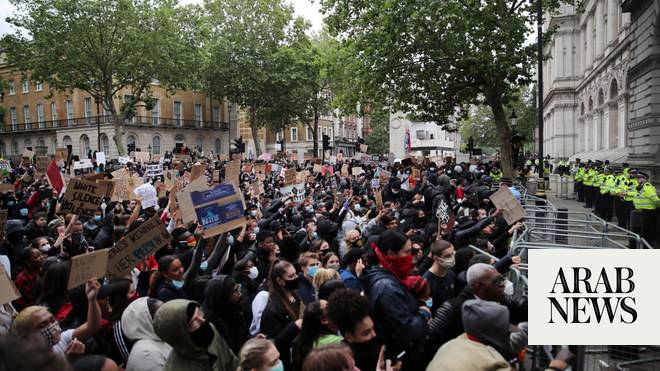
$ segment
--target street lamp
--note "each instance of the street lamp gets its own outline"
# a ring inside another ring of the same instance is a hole
[[[101,148],[100,133],[100,115],[99,102],[100,88],[100,84],[96,81],[94,82],[94,86],[96,93],[96,98],[97,118],[97,134],[98,152],[102,152]]]

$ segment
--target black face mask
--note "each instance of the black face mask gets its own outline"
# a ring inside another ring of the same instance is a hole
[[[367,341],[360,343],[349,343],[350,347],[353,351],[356,357],[360,356],[378,354],[379,352],[379,345],[376,337],[375,337]]]
[[[296,279],[289,280],[285,280],[285,283],[284,288],[290,291],[292,291],[298,289],[299,283],[299,277],[294,278]]]
[[[198,329],[190,333],[190,336],[196,346],[202,348],[207,348],[211,344],[213,340],[215,335],[211,326],[208,321],[205,321]]]

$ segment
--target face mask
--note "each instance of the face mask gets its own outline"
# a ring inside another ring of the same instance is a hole
[[[317,272],[319,267],[317,266],[313,266],[309,268],[308,271],[309,276],[313,278],[316,273]]]
[[[319,239],[317,238],[319,237],[317,232],[314,232],[313,234],[313,238],[315,239]]]
[[[311,213],[312,211],[313,213],[313,208],[311,206],[307,206],[306,209],[306,211]]]
[[[21,208],[19,211],[21,216],[25,217],[26,216],[28,215],[28,209],[26,208]]]
[[[200,264],[200,268],[202,271],[206,271],[206,270],[208,266],[208,261],[205,261]]]
[[[444,259],[440,259],[441,261],[439,264],[445,268],[450,269],[454,267],[455,265],[455,260],[452,256],[451,258]]]
[[[430,168],[429,170],[433,172],[434,170],[435,172],[435,168]]]
[[[259,233],[260,229],[259,227],[256,227],[253,231],[255,235],[258,233]]]
[[[514,293],[514,286],[512,282],[508,280],[505,280],[504,294],[507,295],[513,295]]]
[[[299,279],[297,276],[295,279],[289,280],[285,280],[285,283],[284,288],[290,291],[296,290],[298,288],[299,284]]]
[[[482,170],[479,171],[482,173],[482,174],[486,172],[482,169]]]
[[[396,211],[396,209],[394,208],[390,210],[392,211],[390,212],[395,213]]]
[[[338,264],[331,264],[333,265],[328,265],[329,270],[330,269],[334,269],[332,270],[338,271],[340,267]]]
[[[406,174],[410,174],[410,171],[406,171]]]
[[[51,245],[49,244],[47,244],[43,246],[40,249],[40,251],[44,253],[48,252],[51,248]]]
[[[47,346],[51,347],[55,345],[60,339],[61,329],[58,322],[56,322],[51,325],[45,329],[41,331],[42,337],[43,335],[46,341],[47,345]]]
[[[364,355],[368,354],[370,355],[378,353],[379,345],[376,337],[375,337],[367,341],[359,343],[351,343],[349,344],[355,355]]]
[[[433,304],[433,298],[429,298],[429,299],[425,301],[425,304],[429,309],[432,308]]]
[[[8,201],[7,204],[7,206],[14,206],[15,202],[16,201]]]
[[[259,272],[257,267],[256,266],[252,266],[254,267],[250,268],[248,276],[251,280],[255,280],[258,276]]]
[[[326,194],[326,191],[324,191],[320,192],[324,195]]]
[[[235,241],[234,237],[231,234],[227,239],[227,244],[231,246]]]
[[[361,248],[363,244],[361,239],[357,240],[355,243],[356,247]]]
[[[354,210],[357,212],[359,212],[361,209],[361,205],[359,204],[355,204],[354,206]]]
[[[208,321],[204,321],[199,328],[194,331],[190,333],[190,336],[196,346],[200,348],[207,348],[212,342],[215,336],[213,330],[210,325]]]
[[[280,360],[278,364],[279,365],[274,366],[274,367],[267,370],[268,371],[284,371],[284,367],[282,362]]]
[[[253,210],[251,213],[252,216],[255,217],[257,216],[257,210]]]
[[[178,289],[182,289],[184,285],[184,281],[173,280],[172,283],[173,286]]]
[[[93,219],[96,223],[97,222],[101,220],[101,216],[99,215],[95,215]]]
[[[84,240],[84,236],[82,232],[77,232],[79,233],[74,233],[72,236],[72,240],[73,242],[78,244],[83,242],[82,241]]]
[[[392,189],[392,193],[394,194],[398,194],[400,192]]]

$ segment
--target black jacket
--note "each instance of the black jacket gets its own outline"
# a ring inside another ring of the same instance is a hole
[[[278,295],[271,295],[263,312],[261,320],[261,331],[268,338],[273,340],[280,354],[280,358],[284,366],[285,370],[291,370],[291,345],[295,337],[299,334],[300,330],[296,325],[294,320],[286,309],[281,299]]]

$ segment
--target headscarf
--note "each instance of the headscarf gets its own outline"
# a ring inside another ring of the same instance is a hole
[[[210,280],[207,284],[204,292],[205,298],[202,306],[206,319],[212,323],[220,333],[234,353],[238,354],[240,348],[247,339],[249,333],[244,319],[240,302],[233,304],[228,301],[232,297],[236,283],[235,279],[227,275],[219,275]]]

